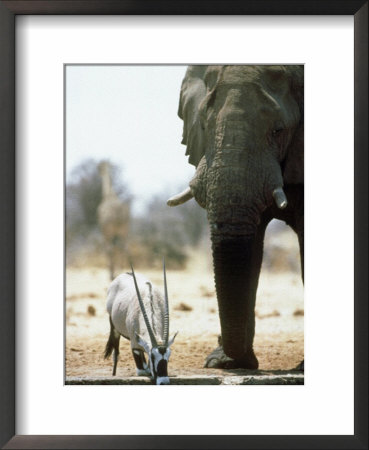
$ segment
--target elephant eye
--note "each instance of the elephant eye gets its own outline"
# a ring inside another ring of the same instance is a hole
[[[280,134],[283,130],[283,128],[276,128],[278,129],[274,129],[272,132],[273,136],[276,136]]]

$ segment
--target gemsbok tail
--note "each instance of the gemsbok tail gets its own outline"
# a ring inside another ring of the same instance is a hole
[[[105,348],[104,358],[106,359],[111,356],[113,349],[114,349],[112,337],[110,335]]]
[[[114,349],[114,333],[111,321],[111,319],[110,318],[110,323],[111,327],[109,337],[105,348],[104,359],[106,359],[111,356],[112,352]]]

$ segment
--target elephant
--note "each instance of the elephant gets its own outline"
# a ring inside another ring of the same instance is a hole
[[[255,331],[255,301],[263,255],[263,244],[266,227],[273,218],[281,219],[297,233],[300,252],[302,279],[304,258],[304,65],[223,65],[213,66],[195,65],[188,67],[181,88],[178,115],[183,121],[183,143],[186,147],[188,162],[196,167],[195,174],[186,190],[168,200],[168,206],[177,206],[193,197],[207,211],[212,247],[214,275],[221,329],[220,346],[207,357],[205,367],[257,369],[259,364],[253,346]]]

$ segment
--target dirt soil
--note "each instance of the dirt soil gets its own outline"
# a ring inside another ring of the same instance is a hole
[[[169,367],[169,376],[243,374],[251,371],[210,369],[203,368],[206,356],[217,347],[217,342],[220,329],[217,304],[211,267],[208,261],[189,265],[190,269],[179,271],[168,270],[167,274],[170,308],[170,336],[178,329],[179,333],[173,346]],[[110,377],[112,373],[112,359],[104,360],[103,353],[109,333],[109,322],[105,307],[106,301],[106,293],[109,283],[108,270],[88,268],[68,268],[66,275],[66,377]],[[256,305],[256,331],[254,345],[255,353],[259,360],[259,371],[272,372],[291,369],[297,366],[304,357],[304,316],[303,287],[300,274],[291,272],[274,273],[263,269],[261,274]],[[117,370],[117,377],[128,377],[136,375],[129,342],[122,337],[120,345],[120,358]],[[163,283],[162,270],[143,270],[142,272],[161,288]]]

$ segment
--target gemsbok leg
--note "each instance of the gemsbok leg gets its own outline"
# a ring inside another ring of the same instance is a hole
[[[145,357],[144,352],[140,349],[132,349],[132,352],[136,366],[137,370],[136,371],[138,376],[146,375],[150,374],[150,370],[148,368]]]

